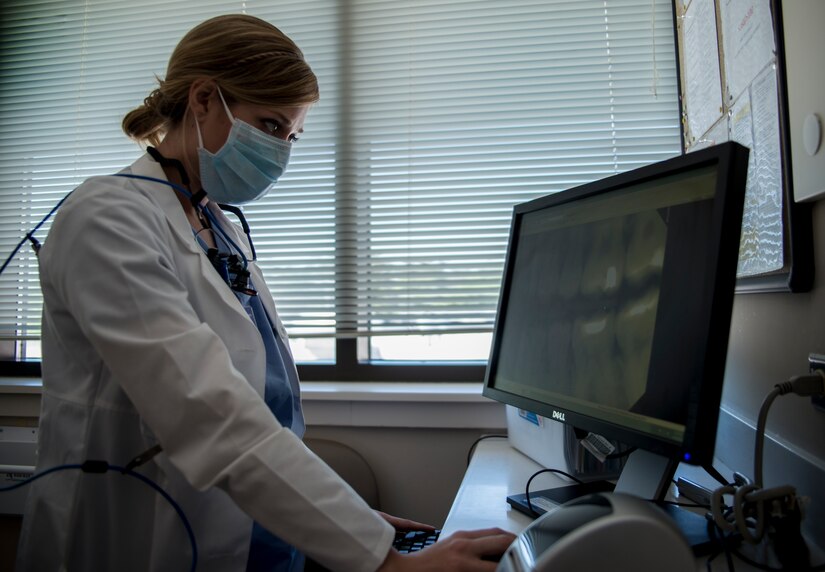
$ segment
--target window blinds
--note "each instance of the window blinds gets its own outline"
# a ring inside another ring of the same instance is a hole
[[[163,76],[169,54],[183,33],[204,19],[221,13],[245,11],[276,24],[299,44],[319,78],[323,99],[311,110],[287,174],[268,197],[246,208],[259,260],[292,337],[405,333],[489,331],[494,320],[512,205],[680,153],[676,66],[670,0],[537,0],[531,1],[441,0],[162,1],[5,1],[0,44],[0,247],[4,256],[63,196],[88,176],[112,173],[131,163],[142,151],[120,133],[120,120],[154,88],[154,75]],[[0,276],[0,326],[4,338],[39,337],[40,302],[36,260],[27,247]]]

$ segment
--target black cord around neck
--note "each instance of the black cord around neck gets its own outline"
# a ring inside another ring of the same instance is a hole
[[[176,169],[184,186],[189,190],[190,184],[190,180],[182,162],[177,159],[171,158],[167,158],[160,153],[156,148],[149,146],[147,148],[147,153],[158,163],[165,167],[167,166]]]
[[[197,207],[207,193],[202,189],[195,193],[191,193],[190,183],[190,180],[182,162],[174,158],[165,158],[155,147],[147,146],[147,153],[157,162],[162,166],[174,168],[178,173],[182,183],[185,188],[190,191],[191,195],[190,200],[193,206]]]

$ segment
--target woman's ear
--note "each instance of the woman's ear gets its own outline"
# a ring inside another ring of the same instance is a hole
[[[194,80],[190,86],[189,93],[189,107],[197,121],[203,120],[208,113],[212,101],[217,89],[216,83],[211,79],[202,78]]]

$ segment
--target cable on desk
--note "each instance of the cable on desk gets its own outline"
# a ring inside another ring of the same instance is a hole
[[[469,466],[471,459],[476,447],[480,441],[487,439],[494,438],[506,438],[509,436],[506,434],[490,434],[488,435],[483,435],[474,441],[468,451],[467,458],[467,466]]]
[[[530,485],[535,477],[543,473],[548,473],[548,472],[562,475],[570,479],[579,484],[583,484],[585,482],[568,473],[558,469],[551,469],[542,469],[534,473],[528,480],[526,484],[525,493],[526,502],[528,507],[528,510],[537,517],[540,516],[535,510],[532,505],[530,497]]]

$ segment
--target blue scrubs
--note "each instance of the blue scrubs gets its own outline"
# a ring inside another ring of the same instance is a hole
[[[273,323],[266,311],[259,297],[232,290],[236,297],[260,332],[266,354],[265,402],[280,423],[294,432],[299,438],[303,436],[305,425],[300,402],[300,395],[295,367],[290,354],[284,343],[276,334]],[[301,572],[304,567],[304,555],[290,545],[272,534],[255,522],[253,526],[247,569],[248,572]],[[213,233],[220,252],[227,254],[230,250],[219,233]],[[227,275],[226,268],[217,268],[220,275]],[[207,245],[198,237],[199,242],[206,251]],[[254,289],[254,283],[248,286]],[[236,278],[230,274],[229,279]]]

